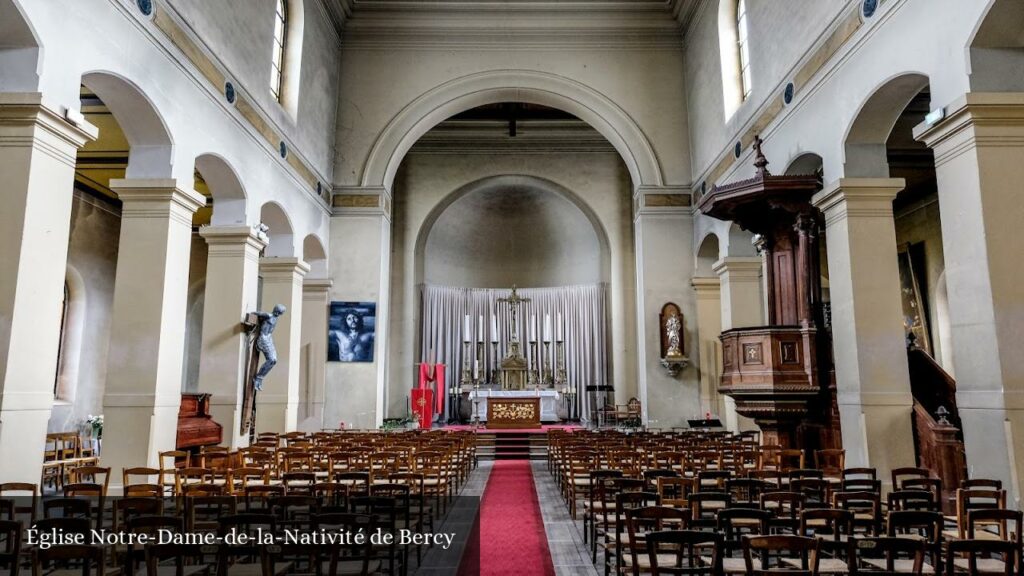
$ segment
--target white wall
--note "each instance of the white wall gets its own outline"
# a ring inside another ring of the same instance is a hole
[[[587,216],[569,200],[551,192],[524,185],[474,191],[456,200],[444,210],[430,229],[423,256],[423,279],[426,284],[463,287],[506,288],[514,284],[523,287],[562,286],[602,282],[602,243]]]

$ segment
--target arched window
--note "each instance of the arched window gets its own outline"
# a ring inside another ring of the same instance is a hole
[[[746,0],[738,0],[736,7],[736,30],[739,61],[741,90],[743,100],[748,97],[751,91],[751,85],[749,49],[747,19]]]
[[[288,30],[288,0],[276,0],[276,8],[274,22],[274,29],[271,78],[270,83],[271,93],[278,102],[282,101],[285,60],[285,53]]]
[[[747,0],[719,0],[719,41],[723,90],[723,110],[728,121],[750,94],[752,87],[750,63],[749,29],[747,14]]]

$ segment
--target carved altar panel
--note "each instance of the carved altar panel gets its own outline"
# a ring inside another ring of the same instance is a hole
[[[487,397],[487,427],[494,429],[527,428],[541,428],[541,423],[540,397],[525,398],[505,398]]]

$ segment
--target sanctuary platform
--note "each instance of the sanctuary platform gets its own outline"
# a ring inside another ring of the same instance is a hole
[[[570,432],[584,428],[577,424],[560,424],[558,425],[543,425],[539,428],[529,429],[491,429],[481,426],[475,428],[471,425],[449,425],[444,427],[445,430],[465,431],[463,430],[475,431],[477,438],[477,454],[479,458],[496,460],[503,459],[524,459],[543,460],[547,458],[548,450],[548,430],[564,430]]]

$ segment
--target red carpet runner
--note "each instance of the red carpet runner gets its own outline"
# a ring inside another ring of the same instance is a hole
[[[459,571],[459,575],[478,574],[485,576],[551,576],[555,574],[534,483],[530,462],[526,460],[497,460],[494,464],[481,502],[478,550],[466,549]]]

